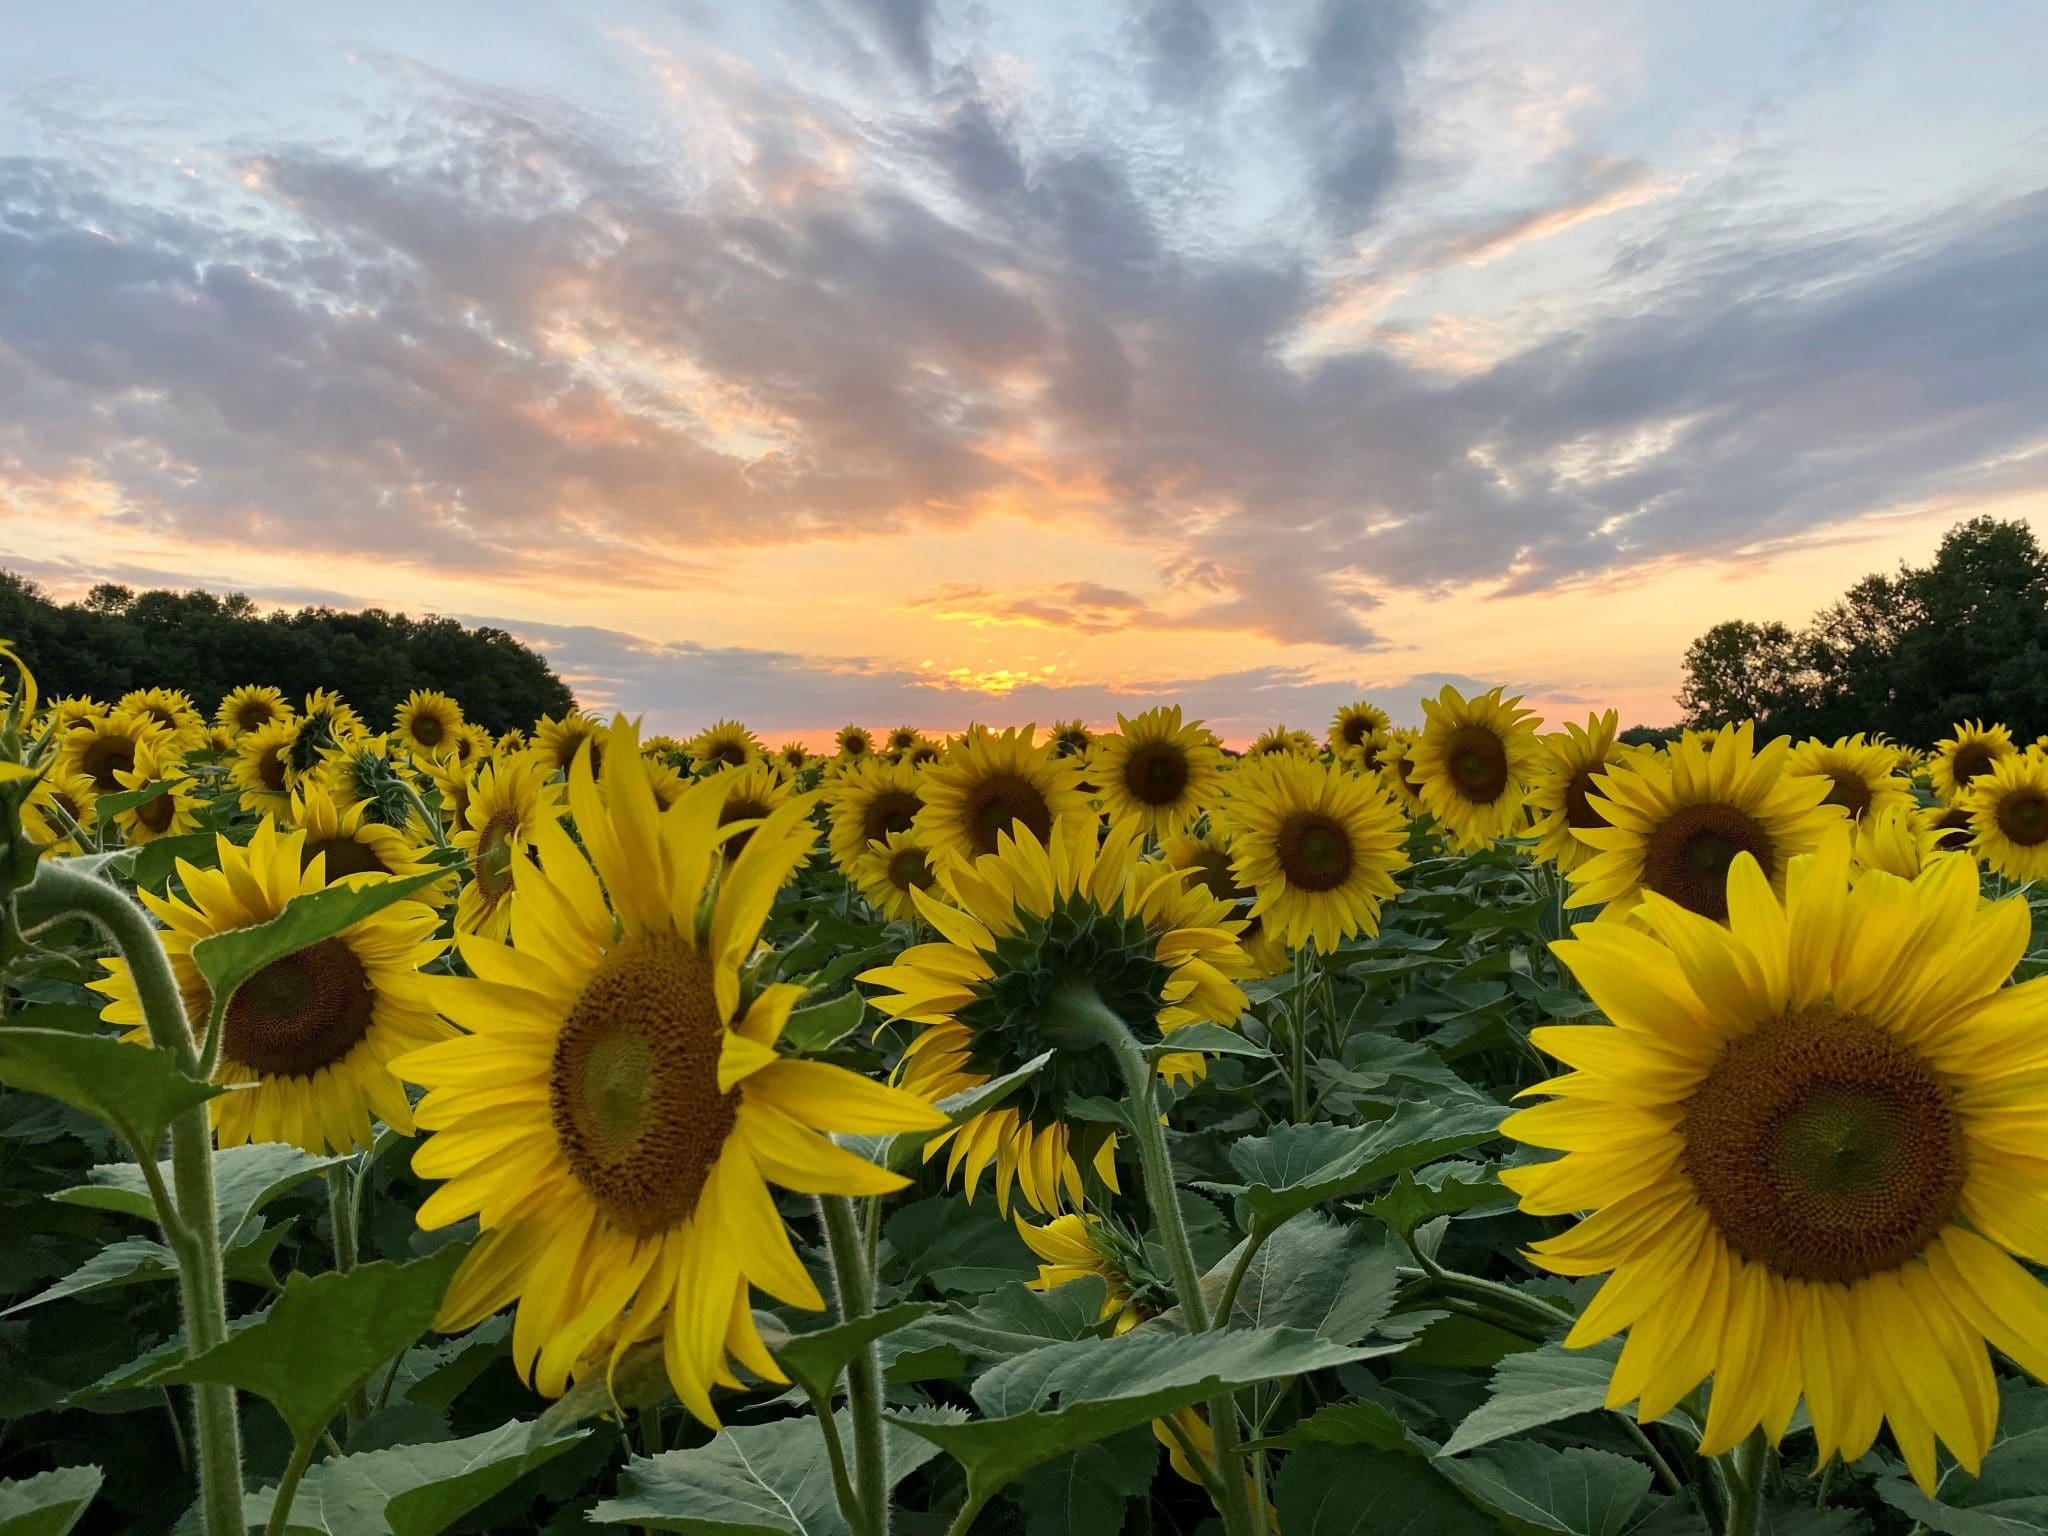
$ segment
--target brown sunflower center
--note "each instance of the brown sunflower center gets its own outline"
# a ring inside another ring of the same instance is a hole
[[[1870,785],[1862,776],[1847,769],[1837,768],[1825,771],[1831,787],[1822,803],[1842,807],[1852,819],[1860,819],[1873,803],[1873,793]]]
[[[2048,802],[2039,791],[2024,790],[2001,799],[1996,808],[1996,824],[2007,839],[2018,846],[2031,847],[2048,840]]]
[[[1191,861],[1200,884],[1218,899],[1234,901],[1251,893],[1236,883],[1230,854],[1225,849],[1203,846]]]
[[[1485,805],[1496,800],[1508,789],[1509,763],[1506,748],[1497,734],[1477,726],[1464,726],[1453,733],[1446,747],[1445,759],[1449,780],[1456,791],[1464,800]]]
[[[1945,851],[1961,850],[1968,847],[1974,836],[1970,811],[1959,807],[1951,807],[1942,811],[1934,823],[1937,831],[1936,848]]]
[[[1342,885],[1353,870],[1354,854],[1349,834],[1342,824],[1327,814],[1316,811],[1296,811],[1282,821],[1276,836],[1276,858],[1290,886],[1312,892],[1328,891]]]
[[[115,793],[122,788],[117,774],[132,771],[137,749],[134,741],[118,735],[98,736],[86,745],[80,755],[80,770],[92,780],[96,791],[105,794]]]
[[[710,962],[673,933],[632,934],[613,948],[592,972],[564,1022],[554,1053],[550,1082],[551,1114],[559,1145],[572,1172],[612,1224],[637,1237],[673,1230],[691,1216],[737,1116],[740,1092],[720,1093],[716,1073],[725,1032],[715,1003]]]
[[[365,968],[345,940],[334,936],[271,963],[237,988],[225,1014],[222,1051],[230,1059],[265,1077],[309,1077],[347,1055],[370,1030],[375,1000]]]
[[[353,838],[338,837],[331,840],[307,839],[302,848],[302,867],[309,866],[315,856],[325,855],[325,878],[330,885],[346,876],[369,873],[392,874],[391,870],[370,846]]]
[[[168,790],[137,807],[136,816],[139,823],[151,832],[159,835],[167,832],[174,821],[177,807],[173,792]]]
[[[275,717],[274,708],[267,700],[247,700],[240,706],[236,714],[238,729],[245,731],[254,731],[269,723]]]
[[[718,818],[718,825],[722,827],[739,821],[760,820],[771,814],[772,808],[760,800],[749,796],[735,796],[728,799]],[[725,846],[729,858],[737,859],[753,835],[753,828],[733,835]]]
[[[897,888],[906,892],[915,889],[929,889],[935,881],[926,852],[920,848],[902,848],[891,856],[887,871],[890,882]]]
[[[287,759],[290,744],[280,743],[262,753],[257,761],[256,768],[257,776],[265,789],[275,793],[283,793],[287,786]]]
[[[1973,741],[1960,746],[1951,759],[1951,772],[1954,783],[1959,787],[1973,780],[1985,772],[1993,765],[1993,754],[1991,748],[1982,743]]]
[[[1594,774],[1606,771],[1607,765],[1603,762],[1587,764],[1574,771],[1566,784],[1563,807],[1567,826],[1576,829],[1597,828],[1609,825],[1607,819],[1591,802],[1595,793]]]
[[[1143,743],[1131,749],[1125,760],[1123,774],[1125,788],[1133,799],[1150,806],[1170,805],[1179,799],[1186,788],[1190,777],[1186,752],[1177,743],[1165,741]]]
[[[843,754],[849,757],[859,757],[867,755],[869,748],[869,741],[862,735],[849,735],[841,738],[840,747]]]
[[[491,817],[479,834],[473,864],[476,883],[480,894],[488,901],[495,903],[509,893],[513,885],[512,871],[513,837],[517,829],[517,818],[509,813],[501,812]]]
[[[1750,852],[1769,879],[1777,875],[1777,855],[1773,839],[1763,826],[1736,806],[1704,801],[1679,807],[1649,834],[1644,851],[1643,885],[1693,911],[1719,922],[1727,919],[1727,874],[1737,855]]]
[[[1013,774],[996,774],[975,785],[966,796],[965,817],[967,835],[977,855],[997,853],[997,836],[1021,822],[1042,843],[1049,843],[1052,823],[1051,809],[1043,793],[1026,778]]]
[[[431,747],[440,743],[447,733],[444,723],[432,713],[422,713],[415,716],[411,725],[411,733],[415,741],[421,745]]]
[[[1966,1147],[1953,1091],[1927,1061],[1884,1028],[1824,1006],[1784,1016],[1729,1044],[1686,1105],[1680,1128],[1683,1165],[1719,1234],[1737,1253],[1787,1278],[1847,1284],[1899,1266],[1924,1251],[1957,1210],[1967,1170]]]
[[[920,798],[911,791],[892,788],[878,793],[867,803],[862,812],[861,830],[863,843],[885,839],[890,834],[908,831],[921,806]]]
[[[1364,741],[1369,731],[1370,721],[1361,715],[1347,718],[1343,723],[1341,730],[1341,740],[1347,747],[1356,747]]]
[[[735,740],[726,740],[713,744],[706,760],[737,768],[746,766],[748,756],[745,744]]]

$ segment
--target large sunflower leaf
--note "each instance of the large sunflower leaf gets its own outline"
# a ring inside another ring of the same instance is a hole
[[[1510,1536],[1620,1536],[1631,1527],[1649,1492],[1654,1473],[1644,1462],[1585,1446],[1556,1450],[1527,1441],[1515,1441],[1489,1447],[1466,1459],[1437,1461],[1437,1469],[1479,1506],[1495,1516]]]
[[[219,1230],[223,1244],[233,1246],[262,1207],[326,1168],[347,1161],[346,1157],[314,1155],[284,1143],[262,1142],[222,1148],[214,1154]],[[64,1203],[114,1211],[152,1221],[155,1215],[142,1166],[131,1163],[99,1165],[89,1170],[87,1183],[57,1190],[48,1197]],[[164,1160],[157,1165],[167,1188],[173,1177],[173,1164]]]
[[[49,1471],[19,1481],[0,1481],[0,1536],[67,1536],[101,1487],[104,1475],[98,1466],[80,1465]]]
[[[1322,1122],[1281,1125],[1266,1136],[1241,1138],[1229,1147],[1229,1161],[1243,1183],[1212,1183],[1201,1186],[1236,1198],[1242,1213],[1270,1229],[1319,1203],[1359,1193],[1382,1180],[1494,1139],[1504,1111],[1490,1102],[1423,1103],[1404,1100],[1389,1118],[1362,1127]]]
[[[1300,1329],[1263,1328],[1188,1335],[1154,1326],[1111,1338],[1083,1340],[1034,1350],[997,1366],[973,1383],[972,1393],[985,1416],[965,1424],[937,1425],[898,1421],[942,1447],[967,1470],[971,1496],[985,1499],[1020,1475],[1059,1456],[1237,1387],[1284,1379],[1393,1352],[1402,1345],[1364,1348],[1338,1346]]]
[[[1568,1350],[1558,1341],[1503,1358],[1495,1368],[1489,1398],[1463,1420],[1443,1447],[1442,1455],[1451,1457],[1500,1439],[1579,1414],[1598,1412],[1605,1406],[1607,1390],[1619,1354],[1620,1342],[1612,1340],[1583,1349]]]
[[[185,1110],[227,1091],[183,1073],[172,1053],[124,1042],[111,1036],[12,1026],[0,1030],[0,1083],[49,1096],[117,1128],[137,1145],[154,1148],[170,1122]]]
[[[332,886],[292,898],[276,917],[255,926],[218,933],[196,941],[190,955],[215,997],[230,993],[273,962],[331,937],[379,911],[443,879],[446,872],[432,871],[358,884]]]
[[[147,1238],[135,1237],[107,1244],[77,1268],[35,1294],[0,1312],[0,1316],[8,1316],[61,1299],[132,1284],[174,1278],[178,1268],[176,1254],[168,1246]]]
[[[1424,1460],[1394,1451],[1373,1450],[1361,1445],[1315,1445],[1292,1452],[1283,1463],[1275,1487],[1279,1526],[1289,1536],[1500,1536],[1500,1527],[1461,1496]]]
[[[988,1366],[1052,1344],[1070,1342],[1096,1334],[1100,1327],[1107,1282],[1092,1274],[1042,1292],[1016,1280],[989,1295],[971,1310],[920,1318],[889,1338],[884,1351],[890,1381],[924,1380],[965,1374],[971,1366]]]
[[[879,1340],[938,1310],[938,1303],[905,1302],[847,1322],[807,1332],[789,1333],[778,1328],[762,1330],[763,1339],[776,1361],[792,1381],[828,1403],[840,1374],[855,1357]]]
[[[1390,1314],[1397,1294],[1397,1255],[1381,1242],[1366,1242],[1358,1229],[1327,1220],[1304,1218],[1278,1229],[1253,1255],[1234,1302],[1233,1326],[1302,1328],[1344,1345],[1368,1336]],[[1204,1289],[1215,1299],[1244,1249],[1243,1242],[1214,1267],[1203,1280]]]
[[[281,1295],[267,1310],[223,1341],[195,1357],[169,1360],[122,1385],[135,1386],[204,1381],[222,1382],[264,1397],[276,1407],[297,1440],[315,1436],[372,1373],[428,1331],[465,1246],[451,1244],[406,1265],[377,1261],[346,1272],[290,1276]]]
[[[466,1439],[408,1445],[338,1457],[315,1464],[303,1475],[283,1529],[301,1536],[436,1536],[527,1472],[572,1447],[588,1431],[576,1431],[531,1445],[528,1424],[514,1421]],[[252,1525],[265,1526],[272,1512],[275,1489],[266,1489],[245,1498],[245,1519]]]
[[[1952,1466],[1939,1482],[1936,1499],[1928,1499],[1908,1478],[1890,1477],[1878,1481],[1875,1489],[1884,1501],[1940,1536],[2035,1536],[2048,1527],[2048,1389],[2010,1379],[2002,1384],[1998,1435],[1975,1479]]]

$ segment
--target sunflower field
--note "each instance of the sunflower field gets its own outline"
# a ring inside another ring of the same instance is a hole
[[[8,647],[0,736],[0,1533],[637,1531],[818,1536],[1214,1532],[1229,1536],[2009,1536],[2048,1527],[2048,987],[2029,889],[2048,866],[2048,752],[1971,723],[1925,753],[1886,740],[1760,741],[1750,725],[1629,748],[1610,713],[1548,734],[1515,697],[1442,692],[1413,732],[1361,701],[1316,734],[1276,727],[1240,757],[1171,706],[1090,728],[844,731],[824,757],[721,720],[687,742],[572,713],[495,739],[434,692],[366,722],[339,696],[240,687],[211,714],[162,687],[110,701],[39,697],[33,659]]]

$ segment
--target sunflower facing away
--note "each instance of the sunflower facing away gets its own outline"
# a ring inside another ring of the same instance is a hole
[[[1294,949],[1313,941],[1323,954],[1331,953],[1345,938],[1378,933],[1380,906],[1399,892],[1393,875],[1407,867],[1405,823],[1376,780],[1362,779],[1333,766],[1280,755],[1244,766],[1232,778],[1229,795],[1219,814],[1230,848],[1236,881],[1257,893],[1251,912]]]
[[[2048,759],[2032,751],[2005,757],[1975,779],[1959,806],[1969,812],[1974,851],[1987,867],[2011,881],[2030,882],[2048,874]]]
[[[1033,725],[998,732],[975,726],[952,743],[938,763],[922,770],[919,786],[924,805],[915,822],[920,839],[942,861],[963,862],[997,853],[999,834],[1027,829],[1042,848],[1050,844],[1056,824],[1067,823],[1093,832],[1098,820],[1081,787],[1083,769],[1079,760],[1054,758],[1049,745],[1033,745]]]
[[[889,992],[872,1000],[881,1012],[919,1027],[897,1070],[902,1084],[932,1101],[983,1084],[1052,1051],[1052,1059],[1011,1098],[926,1143],[927,1159],[950,1143],[947,1181],[960,1176],[970,1199],[993,1162],[998,1206],[1007,1212],[1013,1183],[1027,1204],[1048,1214],[1083,1198],[1083,1164],[1114,1189],[1114,1133],[1099,1121],[1068,1121],[1065,1106],[1078,1096],[1122,1096],[1124,1078],[1109,1046],[1064,1025],[1054,1000],[1073,988],[1087,988],[1133,1030],[1153,1023],[1164,1034],[1200,1020],[1234,1027],[1244,1007],[1243,993],[1228,978],[1243,973],[1245,959],[1228,926],[1177,926],[1185,877],[1159,862],[1141,863],[1133,824],[1110,828],[1098,850],[1093,820],[1057,822],[1049,847],[1023,826],[1001,837],[998,852],[939,870],[946,901],[920,890],[915,906],[940,935],[858,978]],[[1159,1065],[1163,1076],[1182,1073],[1188,1065],[1170,1056]],[[1227,911],[1219,902],[1204,901],[1204,915]]]
[[[893,831],[873,842],[856,858],[849,876],[865,900],[890,921],[906,921],[917,915],[913,892],[931,889],[937,881],[931,858],[909,831]]]
[[[1391,719],[1384,710],[1369,702],[1361,700],[1342,706],[1334,715],[1325,738],[1332,754],[1340,757],[1359,750],[1376,738],[1384,740],[1391,727]]]
[[[533,750],[541,763],[552,772],[567,773],[574,761],[586,755],[593,759],[593,770],[601,772],[608,731],[602,722],[592,717],[571,711],[559,719],[543,716],[535,727]]]
[[[1930,764],[1930,780],[1936,796],[1943,804],[1956,805],[1975,779],[1988,771],[2002,759],[2018,754],[2020,750],[2007,727],[1997,724],[1987,727],[1980,722],[1960,722],[1954,728],[1954,734],[1938,744]]]
[[[841,871],[849,875],[870,844],[898,832],[908,832],[924,804],[921,791],[925,776],[904,764],[886,762],[877,758],[854,765],[826,781],[823,793],[829,816],[829,854]]]
[[[1453,846],[1465,850],[1481,849],[1514,832],[1521,814],[1525,784],[1539,762],[1534,713],[1520,708],[1520,697],[1505,698],[1499,686],[1468,700],[1447,684],[1436,699],[1422,700],[1426,723],[1408,760],[1422,799]]]
[[[512,869],[514,858],[531,848],[540,823],[557,821],[563,813],[561,791],[546,763],[536,754],[529,752],[481,764],[469,778],[461,814],[449,842],[467,856],[470,876],[458,897],[455,920],[457,931],[499,941],[508,938],[515,895]]]
[[[771,1185],[804,1193],[872,1195],[900,1188],[905,1180],[833,1144],[823,1131],[884,1133],[936,1129],[944,1118],[921,1100],[834,1066],[782,1056],[775,1046],[801,986],[777,983],[747,997],[741,979],[776,888],[815,838],[796,799],[771,815],[714,886],[721,786],[700,780],[668,812],[657,811],[630,722],[614,719],[601,790],[584,759],[572,764],[567,792],[583,848],[552,818],[534,828],[540,863],[515,854],[512,944],[458,940],[474,977],[434,979],[437,1005],[469,1033],[405,1057],[399,1070],[427,1090],[416,1116],[430,1134],[413,1158],[416,1172],[443,1183],[418,1211],[422,1227],[439,1228],[475,1215],[483,1231],[448,1289],[436,1326],[453,1333],[514,1304],[513,1363],[544,1395],[559,1395],[574,1377],[603,1373],[632,1343],[660,1338],[672,1387],[699,1421],[716,1426],[711,1387],[736,1384],[731,1359],[771,1382],[785,1380],[760,1340],[748,1303],[753,1286],[791,1306],[818,1311],[824,1302],[789,1241]]]
[[[281,720],[291,719],[293,711],[279,688],[268,686],[244,685],[234,689],[222,698],[215,714],[215,723],[238,735],[257,730]]]
[[[1829,787],[1824,803],[1841,807],[1852,819],[1859,820],[1877,810],[1910,808],[1914,802],[1911,784],[1895,774],[1896,754],[1890,747],[1869,741],[1859,733],[1829,743],[1814,738],[1795,745],[1784,769],[1789,776],[1813,776],[1827,779]]]
[[[1753,856],[1739,855],[1730,872],[1725,929],[1655,895],[1643,903],[1644,926],[1586,925],[1554,948],[1610,1022],[1536,1029],[1533,1042],[1575,1070],[1540,1087],[1552,1100],[1509,1117],[1504,1133],[1566,1156],[1502,1173],[1532,1215],[1590,1214],[1565,1233],[1532,1244],[1534,1259],[1557,1274],[1609,1276],[1565,1341],[1576,1348],[1628,1331],[1606,1398],[1651,1423],[1713,1374],[1702,1454],[1724,1452],[1757,1426],[1779,1440],[1804,1397],[1822,1460],[1861,1457],[1886,1420],[1917,1483],[1933,1493],[1938,1438],[1973,1475],[1993,1437],[1998,1402],[1985,1344],[2048,1378],[2048,1291],[2015,1260],[2048,1263],[2048,1185],[2040,1176],[2041,1127],[2048,1122],[2048,978],[2005,985],[2030,940],[2024,902],[1982,903],[1970,860],[1938,859],[1913,883],[1875,872],[1850,885],[1848,832],[1838,827],[1816,855],[1795,862],[1783,901]]]
[[[1595,777],[1622,760],[1627,750],[1617,743],[1618,715],[1611,710],[1600,716],[1589,716],[1584,728],[1567,721],[1562,731],[1539,738],[1541,750],[1528,784],[1526,801],[1536,845],[1532,856],[1567,872],[1592,856],[1593,850],[1575,835],[1581,829],[1609,825],[1591,805]]]
[[[1727,872],[1738,855],[1750,853],[1774,889],[1782,889],[1790,858],[1817,848],[1821,838],[1845,819],[1841,808],[1823,803],[1829,785],[1825,777],[1792,777],[1783,771],[1792,743],[1781,736],[1757,751],[1752,721],[1705,738],[1687,737],[1657,756],[1640,754],[1597,778],[1593,806],[1609,824],[1578,833],[1597,853],[1568,874],[1574,888],[1566,903],[1574,907],[1605,903],[1604,916],[1623,917],[1652,891],[1717,922],[1727,918]]]
[[[370,1147],[377,1119],[408,1135],[414,1126],[405,1091],[389,1065],[393,1058],[451,1034],[426,997],[418,970],[442,952],[433,911],[402,900],[313,945],[274,962],[238,988],[227,1009],[217,1083],[254,1085],[209,1101],[219,1144],[282,1140],[316,1154]],[[302,834],[263,820],[246,847],[217,839],[219,868],[202,870],[180,859],[176,867],[186,898],[137,895],[168,927],[161,937],[183,996],[195,1041],[204,1037],[211,996],[189,953],[196,942],[217,933],[254,927],[277,917],[292,898],[324,888],[323,862],[301,863]],[[125,959],[102,960],[110,974],[90,984],[108,998],[102,1017],[127,1028],[124,1038],[149,1046],[137,991]]]
[[[1085,757],[1098,738],[1079,717],[1068,720],[1054,721],[1049,738],[1055,757]]]
[[[1160,706],[1131,718],[1118,715],[1119,732],[1098,737],[1089,760],[1089,779],[1095,786],[1109,821],[1135,820],[1143,832],[1156,838],[1178,832],[1220,801],[1224,782],[1222,753],[1199,720],[1183,723],[1179,706]]]

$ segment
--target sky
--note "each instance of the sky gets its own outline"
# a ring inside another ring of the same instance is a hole
[[[1947,526],[1980,512],[2048,524],[2048,5],[1644,0],[791,0],[308,6],[102,2],[0,8],[0,563],[69,598],[100,580],[245,591],[263,603],[380,606],[498,624],[541,648],[587,704],[679,733],[736,715],[775,740],[905,720],[934,731],[1182,705],[1235,743],[1280,720],[1314,728],[1361,695],[1410,722],[1438,686],[1506,683],[1552,720],[1613,706],[1626,722],[1669,723],[1687,642],[1722,618],[1803,619],[1862,574],[1929,557]]]

